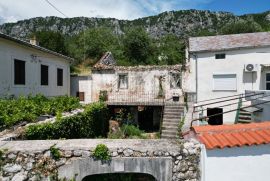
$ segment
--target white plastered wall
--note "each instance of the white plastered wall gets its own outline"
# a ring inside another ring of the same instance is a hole
[[[198,101],[232,95],[243,93],[247,90],[255,90],[266,89],[263,80],[264,76],[265,76],[261,69],[261,64],[270,64],[270,47],[265,48],[258,48],[244,49],[225,51],[215,52],[195,53],[189,54],[190,58],[188,64],[188,69],[185,75],[184,81],[184,85],[183,90],[189,92],[196,92],[196,60],[197,62],[197,99]],[[221,74],[237,74],[237,90],[233,91],[213,91],[213,74]],[[254,73],[245,73],[244,68],[245,64],[251,64],[249,63],[258,64],[258,71]],[[234,123],[235,119],[236,112],[231,113],[225,114],[224,113],[223,118],[225,124],[229,124]],[[215,59],[215,53],[226,53],[226,59]],[[238,100],[233,100],[227,102],[209,106],[207,107],[218,107],[225,104],[236,103]],[[223,112],[231,110],[237,108],[237,104],[223,108]]]
[[[0,96],[15,95],[15,96],[32,94],[34,95],[38,93],[42,94],[46,96],[70,95],[70,72],[69,61],[60,57],[31,48],[0,38]],[[22,60],[26,62],[25,67],[26,76],[25,78],[26,82],[25,85],[14,85],[14,59]],[[40,64],[49,65],[49,86],[40,86]],[[63,86],[57,86],[57,68],[63,69]],[[31,55],[35,55],[37,57],[32,59]]]

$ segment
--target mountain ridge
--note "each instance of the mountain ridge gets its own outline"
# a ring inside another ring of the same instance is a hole
[[[184,37],[191,36],[197,32],[202,30],[206,30],[217,34],[223,26],[229,23],[240,21],[252,21],[259,24],[261,26],[268,28],[270,27],[270,10],[262,13],[248,14],[237,16],[229,12],[218,11],[200,10],[191,9],[191,10],[170,11],[161,13],[153,16],[144,17],[132,20],[119,20],[115,18],[89,18],[85,17],[63,18],[54,16],[42,17],[37,17],[19,21],[15,23],[7,23],[0,25],[0,30],[2,33],[21,38],[28,38],[33,32],[47,30],[59,32],[67,36],[71,36],[76,35],[86,29],[91,28],[106,27],[113,30],[114,34],[123,34],[128,28],[136,26],[142,26],[153,38],[158,38],[168,34],[174,34],[180,37]]]

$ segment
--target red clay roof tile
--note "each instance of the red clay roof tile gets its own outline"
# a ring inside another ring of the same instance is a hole
[[[229,125],[225,125],[213,126],[209,125],[205,126],[194,126],[193,125],[192,130],[195,134],[198,140],[205,144],[206,148],[209,149],[221,148],[221,149],[226,147],[247,146],[265,144],[270,143],[270,122],[263,122],[261,123],[241,124]]]

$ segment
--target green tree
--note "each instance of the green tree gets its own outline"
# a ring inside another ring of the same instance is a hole
[[[70,44],[69,48],[72,53],[72,55],[78,59],[83,60],[85,57],[85,59],[89,59],[89,58],[94,60],[93,64],[94,63],[107,51],[111,51],[114,55],[115,51],[117,55],[117,47],[119,47],[119,41],[116,35],[113,34],[109,29],[103,28],[92,28],[94,29],[89,29],[84,32],[81,33],[77,36],[72,39],[74,39],[73,43]]]
[[[177,64],[184,63],[185,57],[185,45],[176,35],[170,34],[159,39],[158,44],[159,44],[158,51],[158,55],[157,60],[158,60],[157,64],[168,65],[172,65]]]
[[[134,28],[129,30],[128,30],[125,35],[123,40],[124,50],[124,54],[129,61],[134,65],[143,64],[152,64],[153,62],[153,49],[152,40],[145,30],[142,28]]]
[[[262,27],[257,23],[256,22],[246,21],[239,21],[237,22],[236,22],[228,24],[221,28],[221,34],[233,34],[248,33],[259,32],[263,31]]]
[[[65,38],[61,33],[52,31],[39,31],[34,33],[33,32],[32,37],[35,36],[36,36],[37,41],[38,41],[40,46],[44,47],[53,51],[66,55],[68,55],[68,53],[65,42]]]

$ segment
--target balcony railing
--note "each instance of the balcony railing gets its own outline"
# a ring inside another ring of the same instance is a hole
[[[246,90],[245,92],[246,96],[248,94],[252,95],[250,94],[254,94],[254,96],[248,97],[246,97],[246,100],[253,101],[266,101],[270,100],[270,90]]]
[[[120,92],[120,91],[118,92],[112,92],[108,93],[107,104],[112,105],[164,105],[164,102],[165,100],[163,95],[159,95],[158,93],[149,92],[139,91],[124,91]]]

